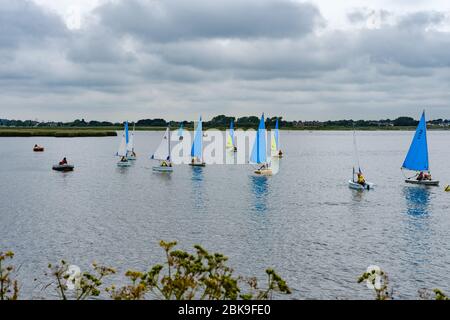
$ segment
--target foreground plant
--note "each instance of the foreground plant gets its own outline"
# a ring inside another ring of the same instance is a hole
[[[450,300],[450,298],[441,290],[437,288],[436,288],[432,290],[426,289],[420,289],[419,292],[419,297],[424,300]]]
[[[365,281],[369,289],[373,289],[375,293],[376,300],[390,300],[392,296],[389,291],[388,287],[389,281],[388,275],[380,268],[377,266],[369,266],[366,272],[361,275],[358,280],[358,283]]]
[[[114,269],[108,267],[100,266],[95,263],[92,264],[94,273],[80,272],[78,267],[70,265],[65,261],[63,260],[59,264],[53,265],[49,264],[50,273],[49,275],[54,279],[47,287],[55,285],[58,293],[61,299],[66,300],[70,299],[81,300],[87,299],[93,297],[99,296],[101,292],[102,281],[104,277],[108,276],[115,273]]]
[[[7,259],[12,260],[15,254],[11,251],[6,252],[0,252],[0,300],[17,300],[19,292],[17,280],[11,278],[11,274],[15,271],[14,265],[8,265],[4,266]]]
[[[160,245],[165,252],[166,260],[164,265],[155,265],[147,272],[128,270],[125,275],[131,283],[118,289],[114,286],[107,289],[113,299],[121,300],[126,299],[143,299],[153,297],[171,300],[184,300],[199,299],[203,300],[246,299],[267,299],[272,298],[273,293],[290,294],[291,292],[285,281],[272,269],[267,269],[266,273],[268,277],[268,287],[264,289],[259,288],[256,278],[246,279],[233,275],[233,269],[226,265],[228,258],[220,253],[211,254],[199,245],[194,246],[195,253],[191,254],[185,251],[173,249],[177,243],[160,241]],[[241,293],[241,283],[251,288],[249,293]]]

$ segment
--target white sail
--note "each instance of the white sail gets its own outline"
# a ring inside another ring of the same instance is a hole
[[[126,156],[127,150],[127,146],[126,141],[125,134],[123,134],[122,137],[120,145],[118,150],[117,155],[123,157],[121,156]]]
[[[170,156],[170,151],[169,146],[170,140],[169,142],[170,136],[169,128],[167,128],[160,144],[153,155],[152,154],[151,159],[160,160],[169,160]]]
[[[129,141],[127,147],[127,151],[131,152],[134,151],[134,132],[132,132],[129,137]]]

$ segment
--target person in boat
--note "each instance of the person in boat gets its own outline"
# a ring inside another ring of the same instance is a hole
[[[38,148],[38,146],[39,145],[35,144],[34,148]]]
[[[421,171],[417,176],[416,180],[420,181],[424,180],[424,172]]]
[[[260,168],[259,169],[259,170],[263,170],[267,169],[267,168],[266,164],[262,164]]]
[[[120,160],[122,162],[127,162],[128,161],[126,157],[127,156],[122,156]]]
[[[357,183],[364,186],[366,183],[365,179],[362,173],[360,172],[358,172],[357,175]]]
[[[420,181],[427,180],[431,180],[431,174],[421,171],[417,176],[416,180]]]
[[[168,165],[166,161],[162,161],[161,163],[161,167],[167,167]]]
[[[283,154],[284,153],[280,150],[279,149],[278,155],[280,158]]]
[[[67,160],[65,156],[59,163],[59,165],[66,165],[67,164]]]
[[[136,157],[136,152],[135,154],[134,149],[131,153],[131,156]]]

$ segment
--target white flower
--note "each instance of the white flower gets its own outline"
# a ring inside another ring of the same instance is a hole
[[[81,271],[79,267],[75,265],[70,265],[67,270],[65,274],[69,276],[68,277],[66,281],[66,285],[69,290],[79,289],[80,288],[81,276],[82,276]]]
[[[382,272],[380,267],[375,265],[371,265],[367,267],[367,272],[369,275],[366,281],[368,289],[373,289],[380,290],[382,286],[382,278],[381,276]]]

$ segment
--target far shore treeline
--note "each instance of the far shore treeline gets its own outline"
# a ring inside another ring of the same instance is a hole
[[[14,120],[0,119],[0,137],[27,137],[42,136],[65,137],[95,137],[116,136],[118,130],[123,130],[123,123],[116,122],[100,121],[79,119],[69,122],[40,121],[34,120]],[[382,120],[359,120],[311,121],[288,121],[278,116],[280,129],[295,130],[350,130],[354,128],[360,130],[414,130],[418,121],[410,117],[399,117],[393,120],[388,119]],[[223,130],[229,127],[232,120],[236,129],[247,129],[251,128],[256,129],[259,123],[259,117],[255,116],[242,117],[238,118],[222,115],[218,115],[207,121],[203,120],[203,129],[209,129],[214,128]],[[135,122],[129,121],[130,125],[138,130],[163,130],[168,126],[176,129],[182,124],[185,129],[193,130],[194,126],[194,121],[168,121],[164,119],[157,118],[155,119],[143,119]],[[450,129],[450,120],[446,119],[436,119],[427,122],[429,129]],[[277,117],[271,117],[266,119],[266,129],[274,128]]]
[[[289,121],[285,120],[281,117],[272,117],[266,119],[266,127],[269,128],[273,127],[277,118],[278,118],[280,128],[291,129],[326,129],[365,128],[415,127],[419,122],[411,117],[402,117],[392,120],[388,119],[382,120],[359,120],[309,121]],[[34,120],[16,120],[0,119],[0,127],[52,128],[111,128],[112,130],[123,127],[123,122],[118,122],[98,121],[94,120],[88,121],[78,119],[70,122],[45,122]],[[236,127],[244,129],[257,127],[259,122],[259,116],[254,116],[242,117],[238,118],[222,115],[218,115],[209,120],[203,119],[203,127],[223,129],[229,127],[231,121],[233,121]],[[135,122],[128,120],[131,124],[135,124],[136,128],[158,127],[158,128],[170,126],[176,128],[182,123],[185,128],[194,128],[194,121],[170,121],[159,118],[153,119],[143,119]],[[428,121],[428,125],[432,127],[450,127],[450,119],[437,119]]]

